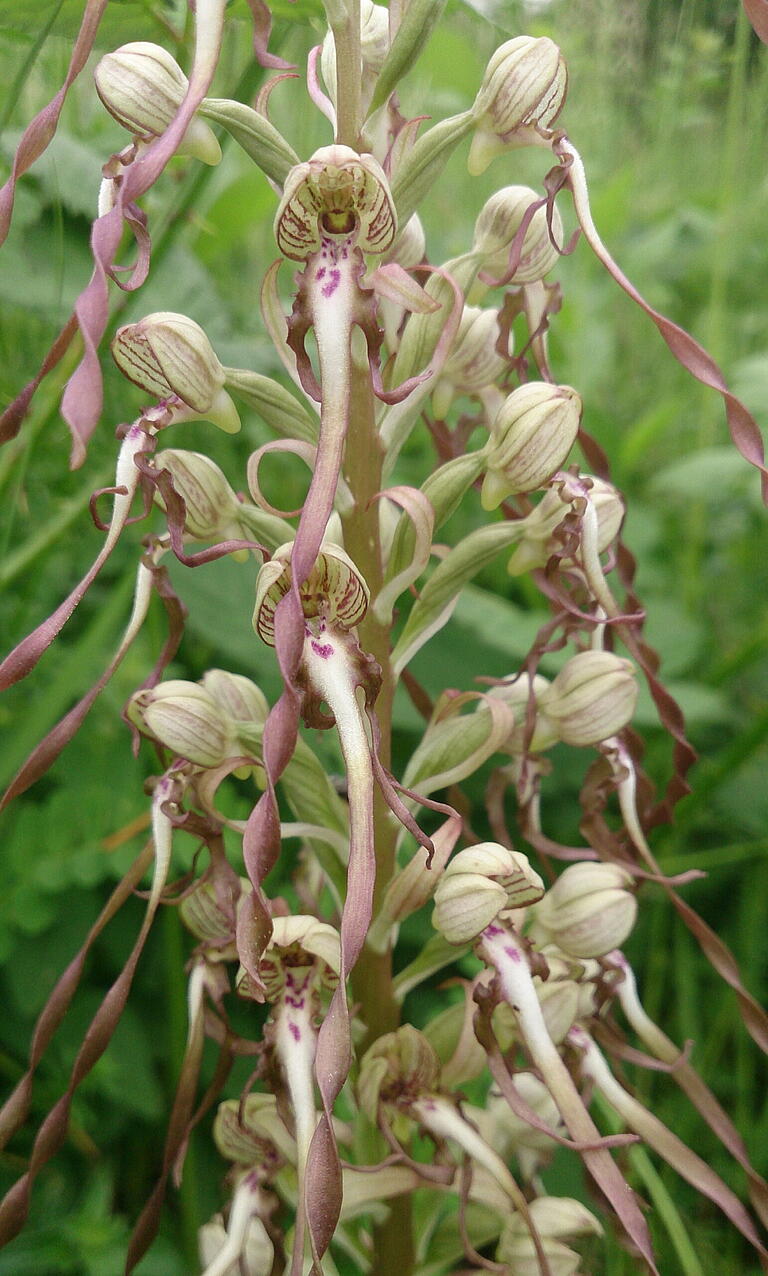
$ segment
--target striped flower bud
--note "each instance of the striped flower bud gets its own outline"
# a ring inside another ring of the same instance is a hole
[[[637,898],[631,891],[632,877],[617,864],[585,862],[568,866],[533,911],[532,939],[539,945],[553,943],[567,955],[578,958],[592,958],[601,956],[622,945],[633,928],[637,912]]]
[[[139,691],[129,701],[125,711],[128,719],[144,733],[195,765],[210,769],[219,765],[230,755],[232,747],[229,722],[210,693],[197,683],[180,680],[169,680],[153,688]]]
[[[497,310],[465,305],[451,351],[444,364],[432,397],[433,412],[440,420],[445,417],[455,394],[473,395],[494,383],[507,367],[507,359],[498,353],[497,346],[500,335]]]
[[[471,145],[468,163],[470,173],[477,175],[483,172],[493,157],[510,147],[526,145],[540,141],[561,110],[567,89],[567,67],[559,49],[550,39],[521,36],[506,42],[496,50],[489,63],[472,109],[476,124],[476,131]]]
[[[192,412],[178,419],[208,419],[230,434],[240,429],[240,420],[232,400],[224,388],[225,372],[203,329],[193,320],[184,315],[168,312],[156,312],[137,322],[118,329],[111,346],[113,358],[124,375],[142,390],[162,400],[178,401]]]
[[[509,680],[491,688],[488,693],[492,698],[501,699],[515,711],[515,725],[513,730],[504,742],[504,749],[513,755],[521,753],[526,746],[530,753],[539,753],[553,746],[559,739],[557,732],[551,723],[536,710],[532,735],[527,741],[526,722],[529,701],[532,696],[535,702],[549,686],[549,681],[541,675],[534,675],[532,683],[528,674],[524,672],[519,675],[513,675]]]
[[[542,486],[565,461],[578,433],[582,409],[581,398],[570,386],[554,386],[545,382],[532,382],[521,386],[510,394],[502,405],[494,421],[486,451],[487,472],[482,486],[481,501],[484,509],[493,510],[510,495],[533,491]]]
[[[150,42],[131,42],[102,57],[94,71],[96,90],[103,104],[112,116],[137,139],[147,142],[163,134],[174,118],[188,91],[188,80],[174,58],[162,47]],[[178,151],[214,165],[221,160],[221,149],[213,131],[206,122],[194,116]]]
[[[246,677],[217,668],[206,672],[201,681],[203,687],[213,698],[222,711],[235,723],[245,723],[263,725],[269,712],[269,705],[264,695],[256,684]]]
[[[633,663],[608,651],[591,650],[581,652],[570,658],[549,687],[539,698],[539,710],[550,722],[563,742],[576,746],[596,745],[621,731],[631,720],[639,693]]]
[[[275,236],[281,252],[292,260],[304,261],[319,251],[324,240],[349,237],[363,253],[384,254],[393,242],[397,231],[397,218],[386,174],[372,155],[358,153],[346,146],[335,144],[317,150],[310,160],[295,166],[288,174],[274,224]]]
[[[304,615],[308,619],[323,618],[329,627],[347,630],[357,625],[366,613],[369,599],[369,592],[366,584],[349,557],[340,547],[329,542],[323,546],[310,575],[301,587],[300,593]],[[263,565],[257,578],[256,599],[253,617],[254,629],[266,644],[274,646],[274,616],[277,605],[291,587],[291,557],[293,542],[278,547],[272,559]]]
[[[156,470],[166,469],[170,472],[176,492],[183,498],[185,505],[184,529],[192,537],[203,541],[238,537],[240,533],[238,518],[240,503],[220,468],[207,455],[185,450],[166,449],[155,455]],[[166,509],[162,494],[157,488],[154,495],[157,504]]]
[[[524,186],[507,186],[492,195],[481,210],[475,225],[473,252],[484,255],[483,268],[490,275],[501,276],[506,273],[510,249],[527,211],[540,198],[532,188]],[[558,243],[563,242],[563,225],[557,206],[552,207],[552,236],[549,231],[546,206],[542,206],[534,214],[524,234],[519,262],[509,282],[517,285],[528,284],[544,278],[557,262],[559,255],[551,239]]]
[[[276,1169],[283,1163],[295,1160],[295,1144],[278,1114],[276,1100],[272,1094],[249,1093],[243,1102],[239,1099],[228,1100],[219,1104],[213,1128],[214,1141],[222,1156],[238,1165],[249,1166],[257,1164]]]
[[[423,1095],[432,1093],[438,1086],[440,1067],[438,1056],[425,1035],[410,1025],[406,1024],[397,1030],[380,1036],[369,1049],[361,1061],[357,1090],[360,1107],[375,1125],[381,1100],[391,1106],[404,1108]]]
[[[199,880],[189,894],[185,895],[178,907],[181,919],[196,939],[205,944],[206,959],[210,961],[237,961],[237,951],[234,934],[236,908],[240,899],[251,891],[252,887],[248,879],[240,878],[238,888],[227,888],[228,896],[223,896],[211,880]]]
[[[523,853],[511,851],[496,842],[479,843],[459,852],[447,866],[436,889],[433,925],[450,943],[465,944],[473,942],[494,920],[502,910],[523,907],[541,898],[544,892],[544,884]]]

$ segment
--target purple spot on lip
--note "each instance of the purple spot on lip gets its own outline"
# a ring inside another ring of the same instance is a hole
[[[340,281],[340,271],[337,269],[332,269],[330,273],[330,278],[329,283],[322,288],[322,295],[327,298],[330,298],[336,290]]]
[[[294,1023],[289,1023],[289,1030],[295,1041],[299,1042],[301,1038],[301,1032],[298,1026]]]
[[[314,652],[323,659],[326,659],[334,653],[334,647],[330,644],[322,644],[312,639],[311,643],[311,647]]]
[[[316,273],[316,279],[320,280],[325,277],[326,271],[326,267],[320,267]]]
[[[505,954],[514,962],[521,962],[521,954],[518,949],[508,946],[504,950]]]

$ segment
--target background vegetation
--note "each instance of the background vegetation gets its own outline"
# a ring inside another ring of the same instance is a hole
[[[654,329],[615,287],[583,246],[561,264],[564,306],[554,325],[553,364],[558,380],[576,385],[586,402],[586,424],[606,448],[630,508],[625,538],[640,562],[638,582],[667,679],[683,704],[701,759],[674,828],[657,831],[655,849],[667,871],[705,867],[709,878],[685,889],[687,897],[734,949],[752,992],[765,987],[765,900],[768,895],[768,667],[768,534],[755,476],[729,445],[719,399],[695,385],[666,355]],[[549,6],[450,0],[447,16],[401,95],[404,115],[446,115],[470,104],[489,53],[503,38],[524,32],[556,38],[571,67],[566,126],[588,164],[596,222],[620,263],[649,299],[705,342],[759,420],[768,420],[768,268],[767,203],[768,63],[735,0],[554,0]],[[134,763],[120,710],[162,643],[163,618],[154,612],[139,642],[54,770],[2,818],[3,887],[0,893],[0,1080],[10,1086],[21,1075],[35,1015],[144,835],[142,775],[153,772],[149,752]],[[78,1093],[67,1147],[38,1182],[30,1227],[0,1258],[0,1276],[118,1274],[128,1231],[154,1181],[186,1028],[184,958],[191,945],[173,909],[166,909],[145,954],[127,1013],[112,1046]],[[261,276],[276,254],[271,229],[275,198],[266,180],[231,144],[216,171],[176,160],[146,200],[155,247],[155,270],[138,296],[114,296],[116,322],[161,309],[187,312],[205,326],[223,362],[280,373],[257,311]],[[45,381],[19,439],[0,451],[0,629],[3,652],[53,608],[91,561],[101,541],[86,512],[89,494],[111,480],[115,424],[133,417],[142,398],[108,368],[104,420],[83,470],[68,472],[68,438],[56,404],[72,362]],[[55,143],[22,183],[0,273],[0,402],[9,402],[31,376],[90,271],[88,234],[102,162],[125,141],[98,103],[87,71],[72,91]],[[759,1053],[740,1025],[734,997],[718,983],[670,907],[650,889],[628,952],[638,960],[647,1007],[675,1039],[696,1041],[693,1058],[745,1135],[756,1168],[768,1170],[768,1103]],[[6,783],[37,741],[102,670],[127,615],[140,531],[133,528],[73,620],[28,681],[3,698],[0,779]],[[413,666],[430,691],[472,687],[471,674],[505,675],[517,664],[538,624],[539,595],[506,576],[503,562],[485,573],[450,625]],[[173,575],[192,614],[173,676],[194,677],[216,665],[253,676],[270,696],[277,689],[273,658],[250,631],[254,567],[226,562]],[[9,160],[20,129],[62,81],[82,0],[0,1],[0,165]],[[445,174],[424,215],[432,262],[462,252],[484,199],[502,182],[540,182],[548,157],[520,152],[496,161],[480,180],[467,177],[463,149]],[[164,1234],[140,1269],[144,1276],[173,1276],[195,1270],[195,1230],[220,1204],[223,1167],[202,1128],[193,1139],[182,1191],[170,1193]],[[100,941],[74,1006],[39,1072],[33,1111],[37,1123],[54,1100],[90,1016],[130,949],[143,905],[131,901]],[[659,1170],[658,1188],[673,1194],[705,1271],[751,1271],[736,1236],[669,1171]],[[112,0],[98,40],[101,52],[128,40],[153,39],[174,50],[166,24],[185,25],[182,0]],[[732,1166],[665,1078],[643,1073],[635,1082],[667,1123],[732,1182]],[[269,436],[262,421],[247,418],[240,437],[223,437],[206,425],[180,426],[172,445],[205,448],[242,489],[248,452]],[[280,86],[271,99],[275,119],[302,157],[330,139],[300,80]],[[250,61],[247,6],[234,0],[216,94],[252,97],[261,77]],[[278,1],[274,47],[300,67],[323,29],[319,0]],[[545,811],[549,829],[565,840],[576,838],[581,759],[563,753]],[[269,498],[286,509],[301,502],[303,475],[283,459],[266,473]],[[669,771],[669,745],[647,702],[639,715],[654,779],[663,783]],[[396,712],[397,771],[417,739],[414,712],[404,699]],[[431,448],[424,431],[402,457],[403,481],[422,481]],[[0,1159],[3,1191],[23,1167],[29,1144],[22,1135]],[[557,1157],[546,1183],[554,1192],[583,1192]],[[615,1246],[605,1260],[608,1276],[633,1272],[632,1261]],[[471,501],[445,539],[486,517]],[[657,1236],[663,1272],[678,1270],[662,1230]],[[426,1019],[426,991],[408,1008],[415,1023]],[[195,848],[180,839],[179,871]],[[408,932],[414,953],[425,939],[417,927]],[[481,802],[484,775],[467,789]],[[233,810],[248,800],[232,790]]]

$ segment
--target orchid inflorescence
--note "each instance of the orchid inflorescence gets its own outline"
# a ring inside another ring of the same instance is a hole
[[[66,746],[141,629],[153,592],[164,598],[172,632],[157,666],[125,707],[130,730],[153,744],[162,772],[151,781],[151,838],[117,892],[122,900],[155,862],[144,923],[125,968],[95,1016],[65,1092],[44,1122],[27,1169],[0,1205],[0,1239],[10,1241],[26,1221],[34,1178],[64,1140],[74,1090],[109,1044],[156,910],[175,902],[191,937],[186,1050],[158,1185],[136,1225],[125,1270],[133,1270],[156,1235],[167,1175],[182,1175],[207,1037],[225,1058],[252,1055],[255,1067],[243,1095],[219,1101],[212,1134],[229,1169],[221,1212],[200,1230],[200,1270],[210,1276],[337,1272],[427,1273],[491,1270],[510,1276],[574,1274],[584,1238],[594,1272],[604,1229],[613,1228],[644,1271],[658,1272],[644,1211],[614,1150],[642,1141],[723,1212],[765,1265],[768,1259],[753,1213],[715,1171],[631,1093],[620,1060],[668,1071],[744,1169],[754,1215],[768,1221],[768,1193],[733,1126],[680,1048],[645,1014],[623,946],[632,934],[645,880],[662,887],[709,956],[720,942],[677,892],[693,874],[663,876],[646,832],[673,809],[693,758],[677,706],[660,682],[620,539],[625,504],[583,422],[590,405],[555,376],[547,340],[560,292],[547,278],[567,251],[560,205],[569,193],[582,239],[655,324],[676,359],[722,396],[735,445],[767,477],[756,425],[697,342],[645,302],[607,252],[592,219],[583,163],[564,126],[567,62],[551,39],[520,36],[500,45],[468,110],[423,129],[400,115],[395,90],[426,42],[440,6],[327,0],[327,38],[308,60],[309,95],[333,126],[333,140],[303,161],[268,119],[266,91],[255,106],[208,96],[226,22],[224,0],[196,0],[196,42],[189,78],[165,48],[134,41],[104,56],[94,71],[98,96],[132,141],[106,164],[93,231],[94,273],[42,370],[1,418],[4,439],[18,433],[37,387],[79,329],[85,348],[62,402],[78,465],[103,411],[98,348],[108,322],[109,279],[139,289],[152,264],[145,215],[137,204],[176,155],[220,162],[215,126],[239,144],[276,189],[275,238],[281,258],[263,275],[262,316],[293,389],[250,369],[225,367],[197,320],[163,310],[118,328],[110,346],[117,368],[149,398],[137,419],[122,429],[105,543],[82,582],[0,665],[3,688],[30,674],[95,580],[143,500],[162,525],[144,538],[132,613],[116,654],[94,687],[36,749],[11,783],[3,805],[35,782]],[[407,666],[448,621],[463,589],[498,556],[541,591],[551,614],[521,666],[472,690],[427,691]],[[224,557],[259,560],[252,638],[274,649],[284,688],[273,705],[247,675],[213,668],[198,681],[162,677],[178,646],[184,617],[163,563],[172,555],[189,567]],[[519,147],[541,147],[554,161],[541,190],[505,184],[481,208],[468,251],[434,265],[417,211],[465,139],[473,175],[493,163],[506,181]],[[197,419],[237,432],[238,402],[262,416],[279,437],[250,457],[245,500],[210,456],[181,447],[178,426]],[[549,751],[558,746],[593,751],[582,795],[584,845],[568,848],[547,834]],[[643,679],[676,746],[676,774],[654,808],[632,720]],[[0,1115],[4,1139],[26,1120],[36,1064],[77,990],[71,972],[55,986],[37,1033],[29,1067]],[[268,450],[298,454],[312,470],[306,501],[292,514],[272,508],[260,488],[259,465]],[[421,740],[398,779],[391,768],[392,700],[400,679],[426,722]],[[56,128],[61,95],[27,129],[0,201],[3,230],[12,216],[14,186]],[[600,1205],[550,1194],[542,1176],[558,1147],[580,1158]],[[454,991],[419,1031],[402,1018],[404,997],[438,972],[454,972]],[[425,422],[439,461],[419,488],[392,480],[402,448]],[[304,845],[295,883],[299,911],[264,884],[289,837]],[[493,758],[483,842],[473,831],[461,784]],[[176,829],[191,831],[206,851],[175,893],[168,888]],[[464,499],[496,514],[450,547],[434,539]],[[409,966],[394,960],[401,924],[420,910],[431,937]],[[313,747],[314,732],[335,732],[345,782],[331,780]],[[231,1024],[233,999],[263,1006],[261,1036],[241,1035]],[[741,985],[730,955],[727,967],[753,1037],[767,1039],[765,1018]],[[123,225],[134,231],[140,254],[128,285],[115,272]],[[235,774],[252,795],[247,821],[226,815],[227,778]],[[83,64],[101,5],[89,2],[65,91]],[[283,258],[298,270],[291,316],[284,316],[276,279]],[[261,65],[284,69],[266,46],[265,6],[253,3]],[[243,843],[235,863],[225,847],[225,829]],[[86,942],[81,959],[114,910],[110,903]],[[562,659],[551,680],[538,667],[553,653]],[[603,1132],[606,1106],[622,1129]],[[412,1200],[419,1200],[419,1236],[410,1221]],[[514,842],[506,794],[515,792]]]

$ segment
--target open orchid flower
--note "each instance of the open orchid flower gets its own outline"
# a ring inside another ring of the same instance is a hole
[[[289,173],[275,220],[275,234],[280,251],[289,259],[305,263],[289,326],[289,344],[296,354],[298,373],[306,392],[321,402],[321,428],[316,467],[302,517],[309,524],[316,524],[322,537],[333,504],[348,426],[352,362],[352,332],[355,324],[364,331],[375,367],[380,339],[375,320],[374,293],[363,285],[367,256],[380,256],[388,250],[396,236],[397,220],[386,177],[378,162],[370,155],[360,155],[346,146],[321,147],[310,160],[297,166]],[[310,328],[314,331],[318,353],[319,380],[315,376],[303,343]]]
[[[363,944],[371,917],[375,872],[373,829],[374,768],[363,713],[356,695],[358,685],[363,685],[367,704],[373,704],[378,690],[379,669],[360,649],[351,629],[363,618],[368,604],[368,588],[347,556],[338,546],[326,545],[299,591],[304,620],[305,635],[299,677],[303,694],[302,707],[306,722],[316,726],[336,725],[346,768],[350,818],[350,843],[347,890],[341,925],[340,982],[318,1036],[315,1067],[325,1113],[313,1139],[316,1156],[322,1155],[323,1142],[331,1138],[331,1109],[350,1068],[351,1046],[345,983]],[[281,600],[290,591],[293,566],[293,546],[283,546],[259,573],[253,626],[265,642],[275,642],[275,616]],[[310,1241],[315,1252],[317,1243],[312,1201],[307,1201]]]
[[[520,939],[514,925],[504,917],[508,909],[542,898],[543,884],[521,855],[514,860],[506,849],[489,843],[458,853],[439,885],[436,895],[435,923],[450,942],[458,943],[473,939],[479,956],[495,973],[494,987],[516,1014],[524,1046],[546,1085],[572,1138],[581,1144],[585,1165],[605,1194],[651,1270],[656,1271],[645,1221],[600,1135],[549,1032],[534,980],[528,944]]]
[[[272,1006],[267,1034],[274,1057],[283,1076],[295,1128],[298,1201],[294,1241],[293,1270],[302,1271],[307,1215],[307,1164],[310,1146],[317,1124],[314,1088],[314,1076],[318,1034],[317,1023],[321,1009],[321,992],[337,988],[340,971],[340,947],[338,933],[330,926],[310,916],[274,917],[272,940],[262,959],[261,970],[266,996]],[[242,995],[248,995],[249,977],[243,971],[240,988]]]
[[[410,1125],[415,1123],[441,1145],[457,1146],[470,1162],[484,1169],[528,1225],[530,1238],[536,1252],[540,1254],[540,1246],[524,1194],[501,1157],[462,1113],[459,1105],[453,1097],[441,1092],[439,1061],[433,1048],[424,1036],[408,1024],[394,1032],[383,1036],[369,1049],[361,1062],[357,1089],[361,1108],[373,1122],[383,1128],[393,1146],[398,1148],[398,1137],[406,1140]]]

